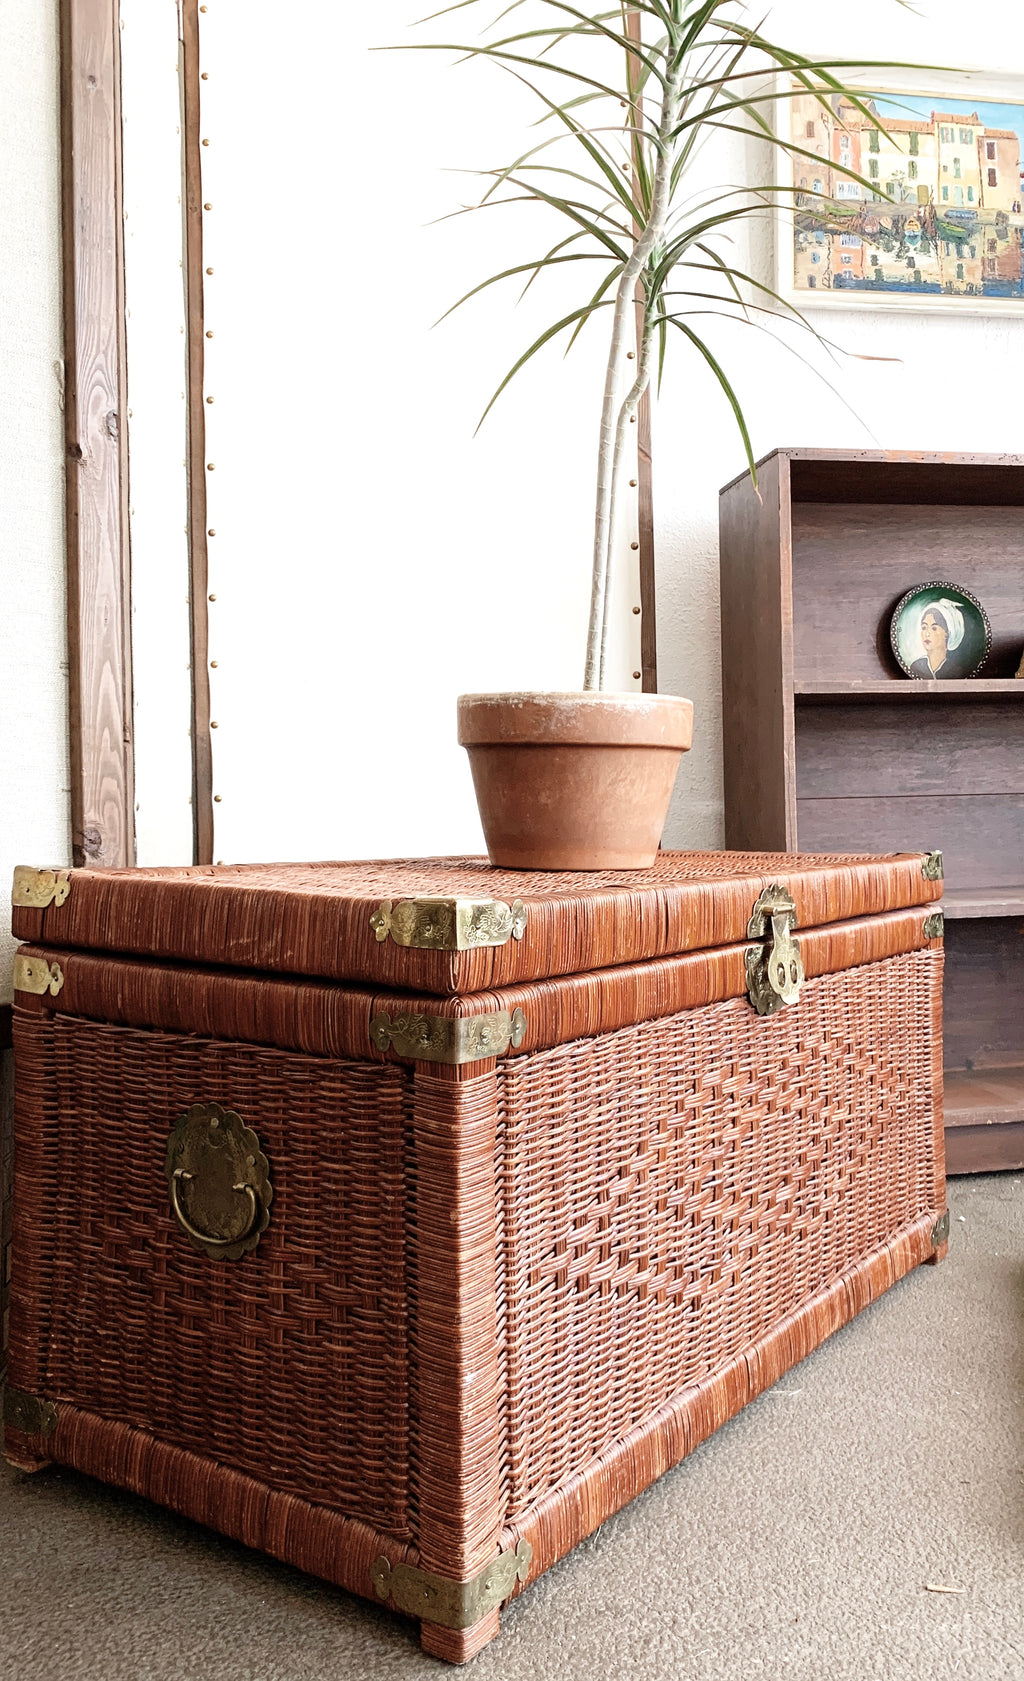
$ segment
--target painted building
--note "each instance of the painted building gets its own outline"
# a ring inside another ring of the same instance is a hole
[[[960,295],[993,294],[1024,296],[1020,143],[1016,132],[986,127],[979,112],[932,111],[928,119],[882,116],[869,98],[863,110],[847,100],[836,100],[825,107],[804,93],[793,100],[793,135],[815,155],[795,160],[794,284],[799,288],[822,289],[865,286]]]

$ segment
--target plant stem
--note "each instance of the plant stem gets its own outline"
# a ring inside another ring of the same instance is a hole
[[[672,134],[679,120],[682,67],[670,57],[658,128],[650,210],[620,275],[615,302],[600,425],[591,604],[584,683],[585,691],[603,687],[604,650],[607,642],[608,590],[612,549],[616,470],[621,465],[622,449],[617,435],[628,422],[628,404],[633,394],[632,390],[616,421],[617,387],[630,313],[634,308],[635,286],[651,253],[664,232],[671,199]],[[645,360],[642,345],[638,380]]]

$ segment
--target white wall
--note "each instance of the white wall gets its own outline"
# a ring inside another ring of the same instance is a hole
[[[536,333],[578,301],[582,285],[537,287],[519,309],[509,283],[432,330],[431,324],[476,282],[555,243],[535,212],[498,211],[436,222],[483,191],[479,181],[452,171],[508,163],[537,138],[533,98],[490,65],[453,68],[442,54],[369,51],[408,38],[422,0],[382,7],[316,5],[287,23],[274,0],[210,0],[201,21],[204,237],[208,451],[210,639],[217,858],[347,856],[483,850],[466,757],[455,741],[455,697],[462,691],[520,688],[576,689],[582,684],[603,333],[590,328],[563,366],[561,347],[547,350],[508,390],[475,440],[472,431],[491,391]],[[628,530],[623,547],[633,573],[619,593],[615,688],[640,689],[636,567]],[[479,26],[456,18],[434,24],[434,37]]]
[[[748,418],[756,457],[780,446],[1024,452],[1024,420],[1019,397],[1024,367],[1024,318],[879,313],[857,309],[807,310],[820,331],[854,354],[894,359],[886,363],[839,358],[838,367],[819,358],[840,397],[766,336],[747,327],[724,328],[715,336]],[[695,357],[677,353],[654,416],[655,505],[659,606],[658,629],[660,687],[693,698],[697,707],[694,748],[682,765],[665,844],[715,847],[723,844],[718,578],[718,489],[744,468],[742,446],[723,398]],[[853,6],[822,5],[819,0],[777,0],[765,29],[773,38],[811,53],[989,68],[1004,76],[1024,73],[1024,9],[1019,0],[995,0],[971,11],[958,0],[923,0],[913,12],[890,0],[860,0]],[[766,167],[759,150],[737,139],[706,163],[706,179],[730,185]],[[760,278],[771,279],[771,237],[767,224],[752,239],[749,255]]]
[[[62,346],[57,29],[57,0],[4,0],[0,8],[0,324],[0,760],[0,888],[6,905],[13,866],[19,862],[45,866],[70,862],[63,514],[64,472],[63,422],[60,403]],[[6,911],[0,911],[0,1004],[10,1000],[10,959],[14,949]]]

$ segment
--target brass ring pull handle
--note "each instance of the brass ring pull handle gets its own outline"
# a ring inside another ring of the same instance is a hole
[[[214,1104],[196,1105],[178,1119],[168,1143],[165,1166],[171,1209],[178,1226],[194,1247],[214,1260],[237,1259],[255,1248],[268,1224],[273,1193],[267,1160],[254,1133],[237,1114]],[[187,1213],[182,1186],[189,1184]]]
[[[230,1248],[233,1244],[243,1242],[249,1235],[259,1216],[259,1202],[253,1187],[247,1183],[239,1183],[232,1186],[232,1191],[247,1193],[249,1201],[248,1217],[242,1230],[238,1234],[222,1238],[202,1231],[192,1225],[182,1207],[178,1193],[178,1181],[183,1180],[192,1180],[195,1175],[180,1168],[174,1171],[170,1183],[172,1209],[181,1227],[196,1243],[205,1248]]]

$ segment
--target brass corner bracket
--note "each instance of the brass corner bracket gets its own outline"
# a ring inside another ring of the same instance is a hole
[[[53,1403],[9,1386],[5,1389],[3,1415],[5,1424],[27,1436],[48,1436],[55,1430],[57,1422],[57,1409]]]
[[[775,883],[764,889],[755,903],[747,927],[747,938],[764,939],[770,928],[772,944],[749,947],[744,954],[749,998],[759,1015],[768,1015],[797,1000],[805,978],[799,943],[792,935],[797,922],[795,902],[784,884]]]
[[[942,937],[944,932],[944,914],[939,911],[931,914],[925,918],[922,927],[923,934],[926,938],[931,939]]]
[[[950,1214],[948,1208],[936,1222],[931,1231],[931,1242],[933,1247],[937,1248],[948,1241],[950,1230]]]
[[[17,865],[14,869],[12,891],[12,907],[44,909],[52,903],[61,906],[69,896],[71,885],[69,871],[65,869],[49,870]]]
[[[935,881],[944,879],[943,855],[941,849],[923,854],[921,867],[923,876],[926,880]]]
[[[393,1566],[385,1556],[377,1557],[369,1571],[380,1600],[390,1600],[396,1609],[449,1629],[462,1630],[470,1628],[509,1597],[517,1581],[524,1582],[528,1579],[533,1549],[527,1541],[520,1540],[515,1550],[502,1552],[472,1578],[460,1582],[403,1563]]]
[[[510,904],[490,899],[431,898],[398,902],[384,900],[369,918],[379,944],[389,937],[400,946],[428,950],[457,951],[505,944],[510,938],[521,940],[525,933],[527,913],[521,899]]]
[[[59,993],[64,983],[64,975],[58,963],[49,963],[43,958],[17,952],[13,965],[13,991],[43,996],[48,992],[54,997]]]
[[[454,1066],[503,1055],[510,1047],[518,1048],[526,1033],[526,1017],[521,1008],[511,1012],[503,1011],[467,1017],[430,1016],[418,1014],[401,1014],[393,1018],[382,1012],[372,1018],[369,1030],[374,1044],[381,1052],[391,1050],[399,1057],[446,1064]]]

